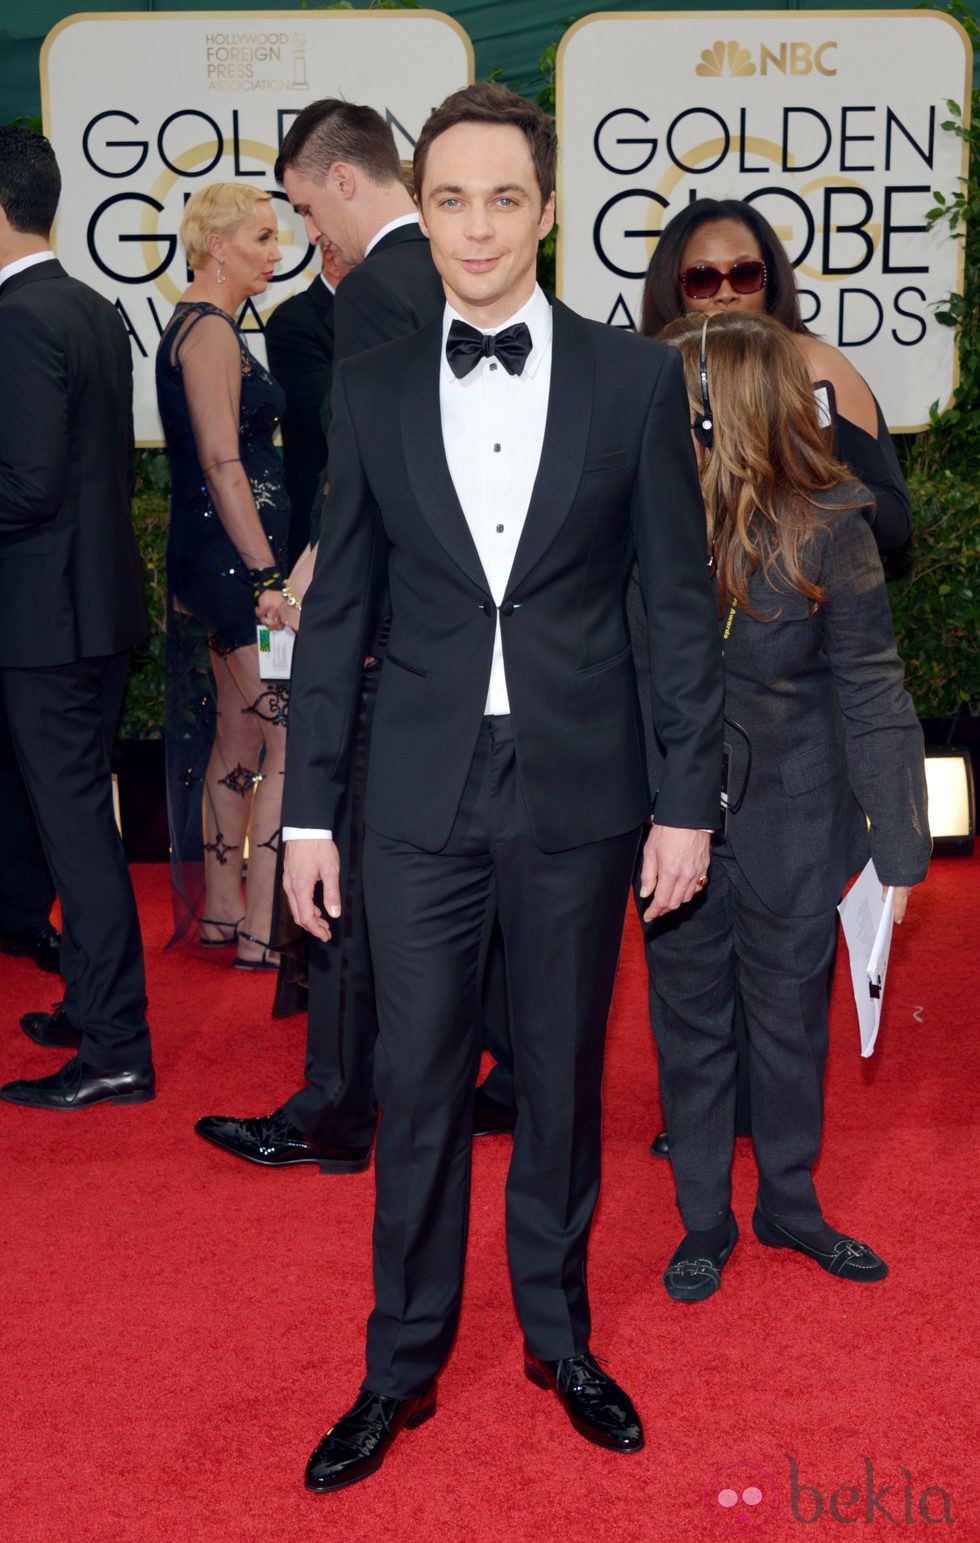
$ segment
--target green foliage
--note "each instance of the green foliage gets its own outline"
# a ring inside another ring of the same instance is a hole
[[[149,638],[134,653],[119,730],[120,739],[149,739],[163,736],[165,720],[166,640],[166,549],[169,520],[169,472],[165,452],[148,449],[137,454],[136,482],[132,504],[133,523],[143,562],[145,590],[150,621]]]
[[[935,191],[935,204],[927,215],[927,226],[945,226],[964,246],[963,292],[951,294],[936,313],[938,322],[956,329],[960,377],[952,403],[941,414],[934,405],[930,427],[923,433],[908,439],[902,450],[913,503],[913,532],[906,552],[889,562],[892,612],[910,690],[920,716],[950,716],[964,710],[980,715],[980,404],[980,92],[973,91],[971,126],[966,126],[959,104],[946,102],[950,117],[942,123],[943,131],[957,135],[968,147],[968,170],[956,191]],[[980,45],[980,29],[970,12],[956,0],[947,7],[968,33],[975,49]]]

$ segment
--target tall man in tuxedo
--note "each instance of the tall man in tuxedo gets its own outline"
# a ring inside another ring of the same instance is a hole
[[[286,887],[296,920],[323,939],[342,917],[342,874],[330,833],[346,780],[360,668],[380,594],[388,583],[393,620],[374,722],[366,799],[365,888],[379,1010],[374,1305],[367,1328],[367,1373],[355,1406],[321,1440],[306,1469],[312,1491],[334,1490],[376,1470],[399,1431],[435,1412],[435,1378],[450,1348],[459,1312],[467,1231],[472,1083],[480,1051],[478,997],[491,926],[499,915],[507,959],[518,1110],[507,1192],[507,1248],[529,1379],[556,1392],[576,1431],[624,1454],[643,1446],[642,1426],[628,1396],[592,1359],[585,1253],[598,1184],[604,1034],[633,863],[650,800],[623,596],[635,553],[650,617],[655,728],[666,753],[640,878],[651,918],[686,903],[705,879],[720,769],[721,670],[686,392],[669,349],[580,318],[536,288],[537,244],[553,225],[555,142],[551,118],[502,87],[483,82],[449,98],[424,126],[414,155],[417,198],[448,301],[443,316],[414,335],[342,365],[334,377],[330,510],[297,644],[284,805]],[[314,902],[321,882],[326,916]]]
[[[0,127],[0,554],[0,610],[10,620],[0,656],[0,686],[13,745],[32,804],[63,914],[62,971],[68,988],[54,1044],[78,1035],[78,1053],[54,1076],[8,1083],[0,1091],[6,1101],[43,1108],[74,1109],[101,1102],[138,1103],[154,1097],[140,929],[126,862],[113,815],[110,757],[131,648],[145,636],[147,627],[139,556],[130,516],[132,440],[132,366],[128,336],[113,306],[65,273],[50,251],[49,234],[60,192],[60,174],[48,140],[18,127]]]
[[[372,1075],[377,1025],[374,986],[361,890],[363,787],[371,717],[378,689],[383,641],[375,631],[363,651],[352,775],[346,796],[336,814],[337,839],[345,854],[345,923],[331,939],[309,939],[309,1005],[304,1086],[270,1114],[253,1117],[206,1116],[196,1123],[197,1134],[235,1156],[263,1166],[315,1165],[326,1173],[354,1173],[369,1166],[377,1115]],[[442,312],[443,292],[414,203],[406,190],[391,126],[372,108],[325,98],[302,109],[285,136],[275,170],[315,244],[328,243],[348,270],[335,292],[333,316],[335,363],[410,333]],[[324,501],[319,496],[314,504],[312,540],[318,540]],[[328,406],[321,414],[325,426],[329,419]]]

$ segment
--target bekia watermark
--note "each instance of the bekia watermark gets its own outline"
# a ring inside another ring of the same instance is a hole
[[[808,1471],[804,1476],[795,1457],[786,1453],[787,1472],[781,1483],[771,1472],[751,1461],[737,1461],[715,1470],[704,1489],[704,1505],[713,1520],[740,1532],[763,1528],[776,1519],[807,1525],[823,1520],[844,1525],[881,1523],[902,1526],[918,1524],[948,1525],[956,1522],[951,1495],[940,1484],[918,1485],[909,1469],[899,1464],[901,1479],[876,1477],[871,1458],[863,1454],[859,1456],[860,1472],[855,1480],[843,1483],[812,1482],[817,1476]]]

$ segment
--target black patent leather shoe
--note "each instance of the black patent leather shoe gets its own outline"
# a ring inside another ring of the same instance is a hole
[[[77,1056],[69,1060],[57,1073],[41,1079],[14,1081],[0,1087],[0,1098],[12,1103],[31,1107],[64,1110],[83,1108],[106,1102],[117,1105],[138,1104],[152,1100],[156,1094],[153,1068],[128,1071],[102,1070],[83,1065]]]
[[[310,1457],[305,1474],[305,1488],[315,1493],[328,1493],[364,1479],[380,1467],[390,1447],[402,1429],[417,1427],[436,1413],[436,1392],[434,1383],[419,1396],[403,1400],[363,1390],[353,1407],[327,1432]]]
[[[516,1109],[497,1100],[487,1093],[481,1085],[474,1090],[473,1123],[473,1137],[491,1134],[513,1134],[516,1122]]]
[[[757,1207],[753,1216],[753,1229],[759,1241],[768,1247],[789,1248],[815,1260],[826,1272],[839,1278],[853,1281],[874,1282],[882,1280],[888,1273],[888,1266],[869,1246],[824,1225],[822,1235],[791,1231],[770,1219]]]
[[[665,1130],[658,1133],[653,1140],[649,1149],[652,1155],[664,1158],[669,1158],[669,1141],[668,1132]]]
[[[29,956],[39,969],[52,973],[59,973],[61,934],[46,920],[35,926],[0,934],[0,952],[12,956]]]
[[[637,1413],[630,1399],[617,1383],[602,1371],[590,1352],[554,1361],[545,1361],[533,1356],[525,1346],[525,1376],[538,1386],[555,1391],[574,1428],[589,1441],[618,1452],[629,1453],[639,1451],[644,1445],[643,1430]]]
[[[20,1025],[25,1034],[34,1042],[46,1048],[66,1048],[77,1049],[81,1039],[80,1031],[70,1022],[64,1001],[53,1005],[50,1012],[38,1012],[23,1014],[20,1019]]]
[[[330,1145],[307,1136],[288,1121],[281,1108],[265,1116],[255,1118],[205,1117],[197,1121],[194,1129],[203,1139],[240,1158],[258,1165],[276,1167],[309,1164],[317,1165],[323,1173],[358,1173],[369,1167],[371,1146],[351,1148]]]

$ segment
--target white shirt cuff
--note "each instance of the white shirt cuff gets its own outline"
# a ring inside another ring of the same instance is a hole
[[[333,840],[332,830],[316,828],[288,827],[284,826],[281,831],[281,839],[285,841],[294,840],[324,839]]]

